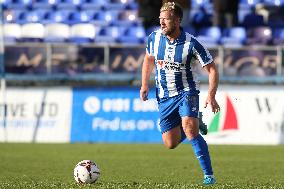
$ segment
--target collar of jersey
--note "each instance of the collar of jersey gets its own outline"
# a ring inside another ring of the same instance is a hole
[[[177,38],[172,42],[165,36],[167,35],[162,34],[165,39],[166,37],[167,42],[171,45],[177,44],[184,43],[184,42],[186,38],[186,36],[184,31],[182,27],[180,27],[180,29],[181,33],[179,37]]]

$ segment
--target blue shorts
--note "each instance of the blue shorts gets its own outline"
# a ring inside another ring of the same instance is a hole
[[[165,99],[161,99],[158,104],[160,116],[160,125],[161,133],[164,133],[181,124],[181,117],[185,117],[186,116],[191,117],[198,118],[199,106],[199,95],[197,94],[189,94],[189,92],[185,92],[176,96]]]

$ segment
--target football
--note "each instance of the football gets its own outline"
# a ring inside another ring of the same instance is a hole
[[[84,160],[82,161],[81,161],[75,166],[74,171],[74,179],[75,179],[77,183],[84,184],[90,184],[95,183],[98,179],[100,175],[100,171],[96,163],[90,160]]]

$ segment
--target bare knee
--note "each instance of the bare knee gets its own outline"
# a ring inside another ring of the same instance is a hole
[[[198,124],[198,120],[195,118],[188,117],[184,117],[182,121],[182,126],[184,131],[186,135],[190,140],[196,137],[199,133]]]
[[[175,149],[179,144],[179,142],[175,141],[164,141],[164,146],[169,149]]]
[[[180,126],[177,126],[170,130],[164,133],[163,133],[162,137],[164,144],[165,147],[169,149],[173,149],[177,147],[181,140],[181,130]]]

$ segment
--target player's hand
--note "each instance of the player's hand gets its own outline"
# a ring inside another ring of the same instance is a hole
[[[143,102],[144,101],[148,100],[148,94],[149,90],[148,86],[142,86],[140,90],[140,98]]]
[[[212,110],[212,112],[216,113],[220,111],[220,107],[215,98],[216,97],[212,97],[208,96],[205,102],[205,104],[204,108],[206,108],[208,104],[211,106]]]

